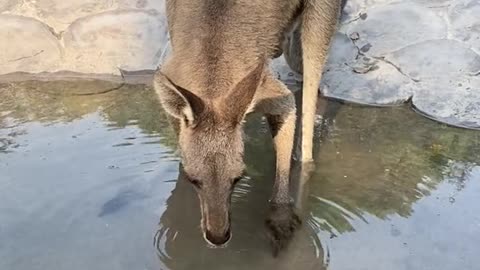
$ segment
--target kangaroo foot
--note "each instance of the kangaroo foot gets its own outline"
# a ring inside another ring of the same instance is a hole
[[[295,213],[293,205],[289,204],[281,204],[271,203],[269,215],[266,221],[267,233],[272,246],[273,256],[276,257],[280,251],[287,247],[288,244],[292,238],[296,230],[301,224],[301,220],[299,216]]]

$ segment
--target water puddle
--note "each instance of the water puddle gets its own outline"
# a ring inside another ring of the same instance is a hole
[[[149,87],[92,81],[88,82],[26,82],[0,85],[0,269],[319,269],[343,270],[380,269],[402,270],[413,269],[477,269],[480,237],[480,206],[477,202],[480,195],[480,132],[449,127],[424,118],[404,107],[370,108],[322,102],[317,125],[316,170],[312,180],[295,191],[305,222],[288,249],[278,258],[272,257],[265,234],[264,222],[274,174],[273,151],[268,132],[262,119],[253,115],[246,127],[246,152],[247,176],[236,187],[232,201],[232,222],[233,238],[226,249],[211,249],[206,246],[199,227],[200,219],[198,200],[192,187],[185,180],[176,154],[174,134]]]

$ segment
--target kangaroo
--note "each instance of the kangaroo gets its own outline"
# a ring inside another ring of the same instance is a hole
[[[186,175],[195,188],[200,201],[202,218],[201,226],[205,240],[214,247],[224,246],[231,238],[230,221],[230,198],[235,184],[244,172],[242,128],[246,115],[254,111],[264,114],[270,127],[276,155],[276,177],[270,201],[274,215],[266,221],[272,231],[273,241],[291,237],[300,222],[292,207],[289,191],[289,180],[296,119],[296,109],[294,95],[269,69],[270,60],[284,54],[287,62],[293,70],[303,75],[301,162],[311,162],[315,109],[322,71],[332,36],[336,28],[342,4],[340,0],[166,0],[167,20],[172,51],[154,77],[154,86],[164,110],[170,115],[178,136],[180,154]]]

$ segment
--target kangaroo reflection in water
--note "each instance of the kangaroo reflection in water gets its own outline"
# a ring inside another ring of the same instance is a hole
[[[154,238],[154,245],[163,267],[170,269],[289,269],[297,268],[302,269],[326,269],[323,251],[318,238],[314,231],[305,222],[287,248],[276,259],[272,254],[267,235],[267,229],[264,225],[266,213],[269,207],[264,195],[270,186],[269,181],[256,181],[246,178],[239,182],[235,189],[232,199],[233,214],[232,218],[235,234],[227,247],[222,249],[213,249],[207,247],[199,231],[200,214],[198,201],[195,191],[185,178],[184,170],[180,164],[178,180],[175,187],[167,201],[167,207],[160,219],[159,226]],[[292,190],[298,191],[294,186]],[[291,179],[299,179],[297,176]],[[295,186],[298,183],[291,183]]]
[[[310,221],[310,210],[307,203],[309,185],[308,178],[312,175],[308,168],[302,168],[299,163],[293,162],[292,167],[290,188],[292,197],[295,201],[296,208],[303,220],[302,225],[284,251],[276,258],[272,255],[272,248],[269,241],[270,233],[265,224],[265,218],[270,210],[266,194],[270,194],[275,172],[273,166],[265,166],[261,163],[268,163],[268,150],[265,143],[259,134],[255,134],[251,136],[259,141],[249,141],[250,147],[246,147],[246,158],[248,165],[260,168],[266,168],[257,179],[251,179],[247,177],[237,184],[232,196],[232,223],[234,234],[227,248],[221,249],[212,249],[207,247],[204,240],[199,233],[201,218],[198,199],[195,190],[187,179],[180,163],[179,168],[179,175],[174,189],[167,202],[167,207],[160,219],[159,226],[154,239],[154,244],[159,258],[163,266],[168,269],[280,269],[312,269],[319,270],[326,269],[329,258],[325,255],[316,229]],[[328,129],[323,127],[330,125],[339,108],[334,103],[329,106],[324,102],[320,102],[318,112],[324,116],[321,126],[322,131],[322,137],[328,134]],[[258,125],[252,124],[246,127],[246,134],[258,132]],[[296,92],[296,101],[301,100],[301,92]],[[295,144],[300,145],[296,140]]]

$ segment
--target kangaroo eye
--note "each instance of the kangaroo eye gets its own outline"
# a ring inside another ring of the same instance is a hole
[[[189,180],[195,187],[200,188],[202,187],[202,183],[197,179],[192,178],[188,178]]]
[[[236,178],[233,180],[233,183],[234,185],[238,183],[242,178],[241,176]]]

